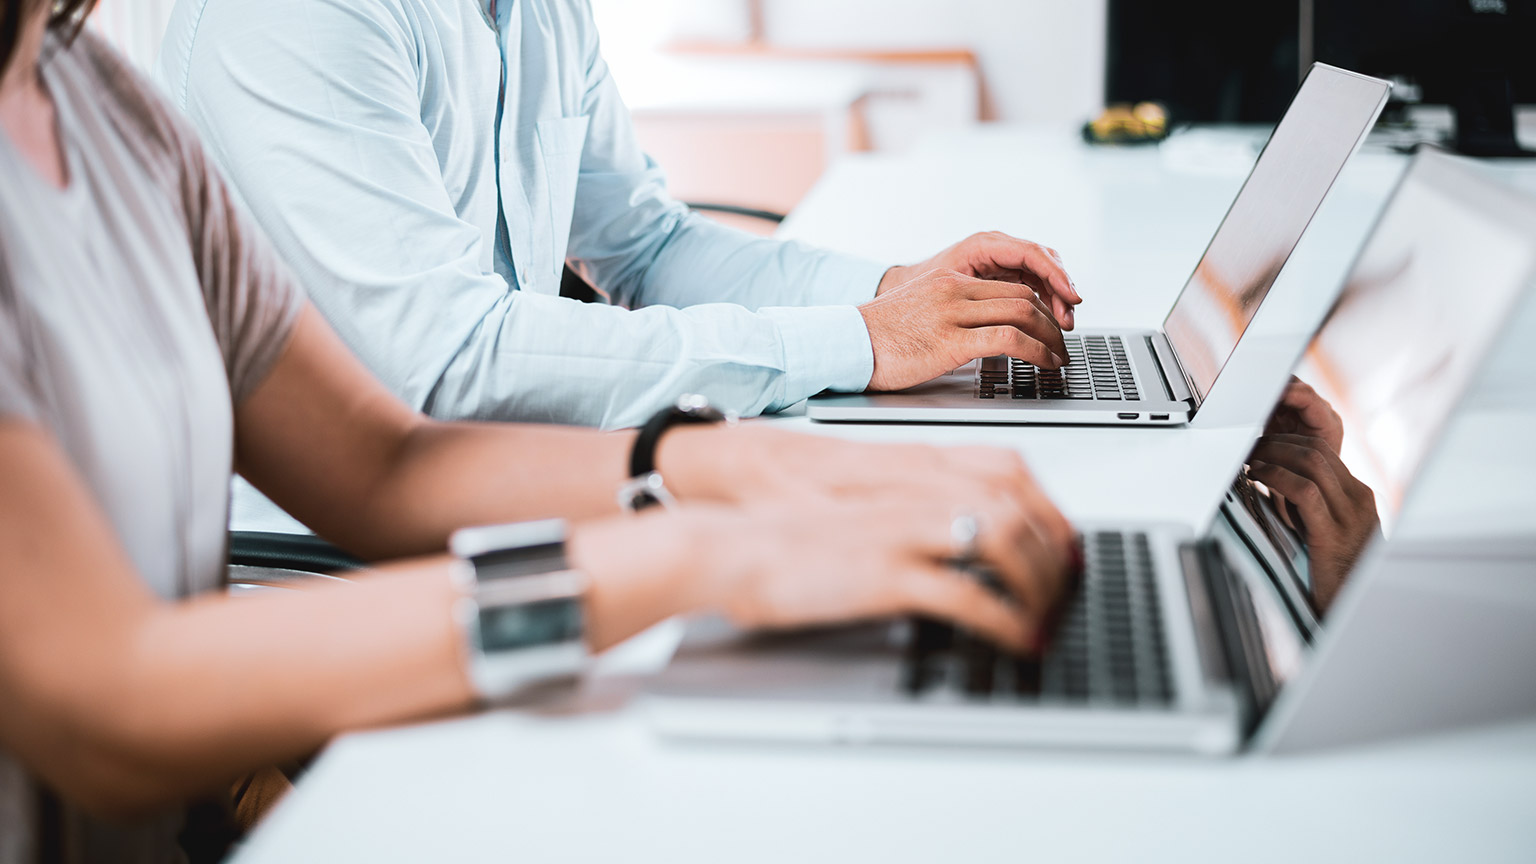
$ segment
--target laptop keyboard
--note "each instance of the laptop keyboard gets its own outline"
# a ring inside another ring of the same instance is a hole
[[[1140,399],[1123,339],[1116,336],[1069,336],[1065,337],[1069,363],[1060,370],[1044,370],[1022,360],[1001,356],[981,359],[977,373],[977,397],[982,398],[1098,400],[1120,401]]]
[[[1166,705],[1173,698],[1149,542],[1145,533],[1098,532],[1084,538],[1085,570],[1081,588],[1068,607],[1049,649],[1041,658],[1019,658],[999,652],[989,644],[945,624],[923,618],[914,621],[903,668],[903,687],[913,696],[951,695],[973,700]]]

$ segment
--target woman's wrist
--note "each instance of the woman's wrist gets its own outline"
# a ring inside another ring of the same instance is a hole
[[[670,430],[659,442],[656,454],[656,468],[673,494],[681,501],[735,501],[738,497],[740,477],[736,477],[735,465],[743,463],[739,451],[753,436],[743,428],[721,425],[681,426]]]
[[[694,506],[686,508],[584,523],[574,528],[566,544],[572,566],[585,572],[591,580],[585,604],[588,646],[594,652],[601,651],[667,618],[706,607],[713,601],[712,580],[716,571],[710,525],[714,518],[713,508]]]

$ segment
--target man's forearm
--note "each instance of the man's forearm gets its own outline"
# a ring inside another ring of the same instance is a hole
[[[422,407],[429,415],[444,419],[474,418],[575,424],[615,428],[634,427],[684,393],[702,393],[719,407],[746,416],[778,410],[823,389],[862,390],[873,370],[868,335],[858,311],[851,307],[784,308],[753,312],[736,305],[718,303],[684,309],[651,308],[634,311],[512,291],[461,347]]]
[[[642,270],[636,270],[616,294],[631,305],[666,305],[680,308],[704,303],[729,302],[751,309],[780,306],[858,305],[874,297],[887,265],[838,252],[812,247],[798,242],[758,237],[691,213],[673,228],[668,238]],[[597,277],[602,280],[603,268],[596,268]]]

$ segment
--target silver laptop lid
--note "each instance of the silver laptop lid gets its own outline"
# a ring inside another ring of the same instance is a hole
[[[1409,490],[1506,323],[1536,277],[1536,200],[1498,185],[1461,159],[1425,150],[1412,163],[1352,267],[1340,296],[1299,362],[1295,373],[1335,409],[1345,429],[1339,457],[1349,474],[1372,491],[1383,534],[1389,538]],[[1321,620],[1353,571],[1365,548],[1309,549],[1293,515],[1282,517],[1267,489],[1247,482],[1244,466],[1229,501],[1210,532],[1235,568],[1266,571],[1288,606],[1301,597],[1310,609],[1290,609],[1306,631]],[[1276,672],[1296,671],[1298,664],[1276,661]],[[1295,654],[1283,645],[1278,654]]]
[[[1348,158],[1365,138],[1385,104],[1391,83],[1321,64],[1314,63],[1162,326],[1197,401],[1203,401]]]

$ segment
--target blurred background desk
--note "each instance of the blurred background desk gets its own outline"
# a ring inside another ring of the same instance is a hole
[[[349,736],[335,743],[238,857],[241,862],[528,860],[758,861],[1253,860],[1530,861],[1536,854],[1536,829],[1528,805],[1536,796],[1536,722],[1283,760],[1249,757],[1227,760],[999,750],[861,749],[681,745],[654,739],[630,695],[645,670],[664,662],[676,632],[664,626],[618,650],[589,684],[590,709],[573,717],[506,712],[407,729]],[[1241,129],[1207,131],[1180,150],[1089,150],[1067,130],[1002,127],[934,138],[902,157],[865,156],[839,162],[783,227],[783,234],[893,261],[923,256],[973,230],[1001,229],[1059,247],[1087,299],[1079,319],[1084,325],[1158,325],[1240,184],[1263,136]],[[1253,428],[1207,424],[1172,430],[817,425],[792,416],[767,421],[809,431],[863,438],[995,443],[1022,449],[1045,485],[1073,518],[1205,519],[1251,440]],[[1322,309],[1307,306],[1338,282],[1405,159],[1369,149],[1351,164],[1260,318],[1273,333],[1311,325]],[[1464,495],[1447,508],[1476,506]]]

